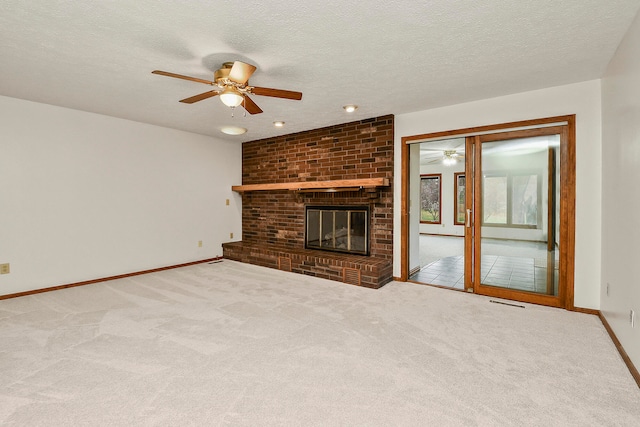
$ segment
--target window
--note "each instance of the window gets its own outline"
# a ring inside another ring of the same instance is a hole
[[[465,207],[466,203],[465,182],[465,175],[462,171],[454,174],[454,198],[455,202],[454,221],[454,225],[465,225]]]
[[[429,174],[425,175],[421,175],[420,196],[420,223],[441,224],[441,174]]]
[[[531,173],[514,173],[497,173],[485,174],[483,182],[483,226],[502,226],[532,228],[541,228],[540,220],[541,208],[541,180],[539,174]]]

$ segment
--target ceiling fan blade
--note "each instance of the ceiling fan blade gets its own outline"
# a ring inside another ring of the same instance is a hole
[[[215,83],[211,81],[197,78],[178,74],[163,71],[157,70],[155,70],[151,73],[165,76],[187,80],[202,83],[211,85],[215,85]]]
[[[245,84],[256,69],[256,67],[252,65],[238,61],[235,61],[229,73],[229,80],[233,81],[240,84]]]
[[[296,100],[302,100],[302,93],[300,92],[291,91],[276,89],[267,88],[259,87],[254,87],[251,89],[251,93],[258,95],[289,99]]]
[[[219,94],[219,92],[215,90],[207,92],[184,99],[180,100],[179,102],[190,104],[209,98],[215,96]]]
[[[246,95],[244,95],[243,99],[243,104],[242,104],[246,111],[250,113],[251,114],[258,114],[264,112],[257,105],[253,100]]]

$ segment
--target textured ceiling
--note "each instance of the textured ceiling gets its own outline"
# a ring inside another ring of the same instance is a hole
[[[0,5],[0,95],[35,101],[199,133],[236,141],[247,141],[387,114],[397,114],[599,78],[640,7],[640,0],[532,0],[528,1],[478,0],[383,0],[355,2],[333,0],[294,2],[281,0],[243,1],[176,0],[172,1],[142,0],[81,1],[69,0],[1,0]],[[211,89],[207,85],[150,74],[156,69],[208,79],[223,62],[236,59],[258,66],[250,81],[252,85],[304,92],[302,101],[251,96],[265,113],[244,117],[240,107],[234,115],[216,97],[190,105],[177,101]],[[245,126],[249,132],[239,137],[226,136],[218,130],[225,125]],[[351,102],[361,107],[349,116],[341,107]],[[277,130],[272,124],[276,120],[286,121],[285,127]]]

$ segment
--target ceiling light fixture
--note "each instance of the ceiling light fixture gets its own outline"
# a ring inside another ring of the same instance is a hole
[[[358,107],[357,105],[345,105],[343,107],[347,113],[351,113],[355,111]]]
[[[457,159],[456,158],[458,155],[455,150],[445,150],[444,153],[443,160],[443,164],[446,166],[451,166],[457,163]]]
[[[224,133],[230,135],[239,135],[243,134],[247,132],[246,128],[231,126],[226,126],[219,129]]]
[[[220,95],[221,100],[225,105],[229,107],[234,108],[242,104],[244,99],[237,89],[232,86],[227,86]]]
[[[275,127],[283,127],[285,123],[284,121],[274,121],[273,123]]]

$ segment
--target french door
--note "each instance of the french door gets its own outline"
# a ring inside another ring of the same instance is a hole
[[[560,191],[563,185],[560,158],[561,142],[566,136],[566,129],[562,125],[542,128],[489,134],[467,137],[465,150],[467,154],[465,169],[467,178],[465,236],[465,288],[479,294],[553,306],[565,306],[566,293],[561,278],[562,259],[560,249],[562,245],[560,225],[561,214]]]
[[[573,309],[575,218],[575,115],[555,117],[402,137],[401,279],[454,288],[500,298]],[[464,168],[457,166],[447,168],[447,155],[451,153],[464,160]],[[430,180],[435,173],[441,185],[439,193],[429,190]],[[437,223],[429,206],[440,206],[436,212],[444,218]],[[442,150],[439,162],[433,153]]]

